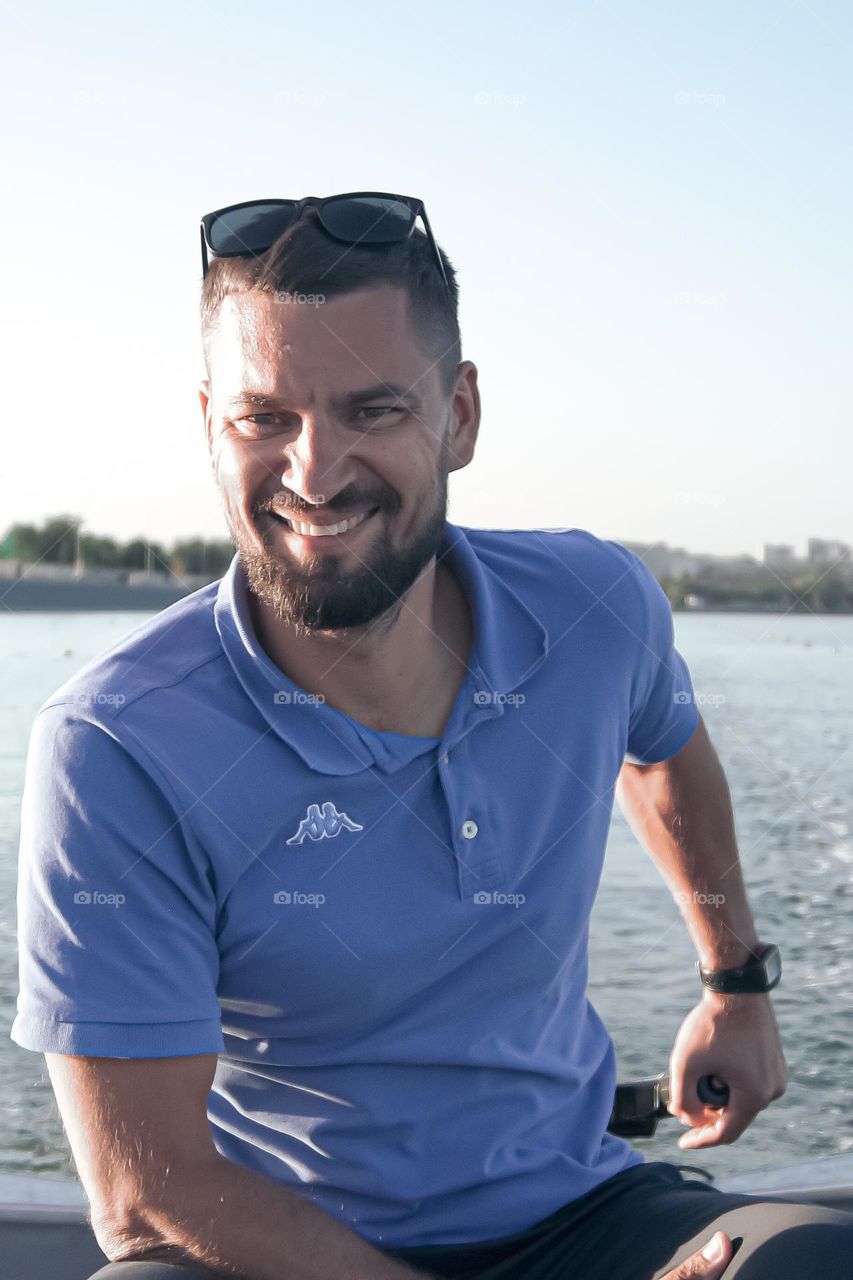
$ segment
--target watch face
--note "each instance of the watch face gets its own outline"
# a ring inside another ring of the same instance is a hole
[[[769,948],[764,957],[764,964],[768,986],[777,984],[781,976],[781,957],[778,948],[775,944],[770,944]]]

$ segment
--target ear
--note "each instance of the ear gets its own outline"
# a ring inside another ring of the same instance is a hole
[[[473,457],[481,415],[480,399],[477,379],[478,371],[472,361],[460,362],[452,400],[452,412],[450,432],[449,471],[459,470],[468,464]]]

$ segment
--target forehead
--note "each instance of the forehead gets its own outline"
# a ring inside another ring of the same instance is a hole
[[[319,302],[299,300],[299,295],[283,295],[290,300],[277,302],[275,295],[249,292],[225,296],[210,346],[216,393],[230,395],[246,387],[266,390],[271,394],[314,394],[319,390],[351,389],[382,381],[415,385],[424,395],[436,373],[433,357],[424,351],[409,323],[409,297],[404,289],[382,286]]]

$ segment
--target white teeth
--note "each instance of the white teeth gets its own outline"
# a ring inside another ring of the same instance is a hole
[[[288,523],[293,530],[303,536],[329,536],[344,533],[355,527],[366,519],[368,514],[366,512],[347,520],[331,525],[325,525],[319,526],[300,523],[290,519]]]

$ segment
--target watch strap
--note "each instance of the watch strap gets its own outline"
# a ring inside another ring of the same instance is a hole
[[[773,989],[781,979],[781,959],[777,945],[771,944],[760,944],[752,958],[746,965],[724,970],[714,970],[704,969],[698,961],[697,966],[702,984],[705,988],[723,994],[764,993]]]

